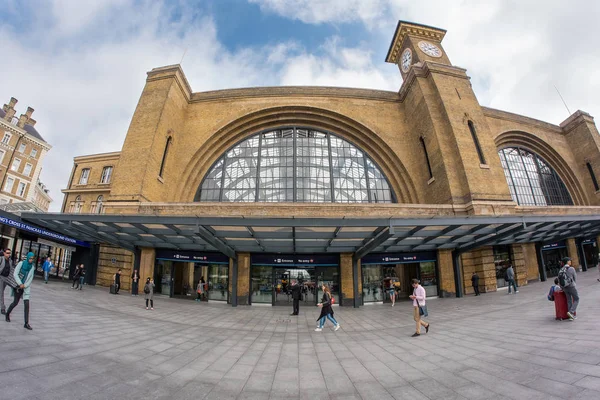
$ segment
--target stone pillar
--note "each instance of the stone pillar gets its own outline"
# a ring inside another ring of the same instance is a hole
[[[439,297],[456,297],[456,292],[454,278],[452,254],[452,250],[444,249],[442,250],[438,250],[437,254],[438,264],[438,277],[437,277],[439,284]]]
[[[249,305],[250,285],[250,253],[237,253],[238,270],[237,289],[237,295],[238,305]],[[230,271],[229,275],[232,280],[232,264],[230,261]]]
[[[523,246],[518,244],[514,244],[510,246],[511,248],[511,257],[515,274],[515,278],[518,286],[522,286],[527,285],[529,272],[528,267],[525,261],[525,257],[524,253]]]
[[[579,258],[579,253],[577,247],[576,239],[574,238],[570,238],[566,240],[568,255],[572,261],[572,266],[578,271],[581,265]]]
[[[140,273],[140,290],[144,291],[143,290],[143,285],[148,277],[154,278],[154,270],[156,254],[156,250],[153,248],[141,248]],[[160,285],[160,282],[155,282],[155,285]]]
[[[461,259],[463,276],[464,294],[473,294],[474,290],[472,286],[471,279],[473,272],[476,272],[480,278],[479,284],[480,292],[489,292],[497,290],[496,273],[493,252],[493,247],[489,246],[461,254]]]
[[[187,282],[190,288],[191,296],[195,296],[196,289],[195,288],[196,286],[194,282],[194,267],[195,263],[194,262],[191,262],[187,263],[187,275],[184,276],[187,278]]]
[[[340,274],[341,296],[342,297],[341,306],[353,307],[355,295],[358,296],[359,304],[362,304],[362,277],[360,259],[358,262],[358,293],[354,294],[354,282],[352,258],[354,254],[350,253],[342,253],[340,256]]]
[[[525,284],[530,281],[536,281],[540,280],[539,271],[539,265],[537,257],[537,253],[535,243],[520,244],[523,263],[523,268],[526,274],[525,278],[523,280],[518,280],[518,285],[521,286]],[[518,247],[519,245],[513,245],[514,248]],[[517,273],[518,278],[521,276]]]

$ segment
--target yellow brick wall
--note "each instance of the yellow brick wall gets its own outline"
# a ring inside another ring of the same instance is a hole
[[[438,277],[440,288],[440,297],[451,297],[456,295],[455,284],[452,255],[452,250],[438,250],[437,254],[438,260]]]
[[[99,252],[98,267],[96,284],[102,286],[109,286],[112,284],[114,275],[120,267],[122,269],[121,282],[121,287],[124,291],[130,289],[131,280],[130,279],[133,267],[133,262],[134,258],[132,253],[126,250],[111,246],[102,245]],[[113,259],[116,261],[113,263]]]
[[[489,246],[461,254],[461,260],[463,276],[463,286],[465,290],[465,294],[471,294],[475,292],[472,286],[471,279],[473,272],[476,272],[480,278],[479,284],[481,292],[497,291],[495,263],[494,264],[493,248]]]

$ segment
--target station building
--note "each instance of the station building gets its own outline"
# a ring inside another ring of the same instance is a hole
[[[63,202],[63,214],[24,213],[22,219],[100,245],[97,262],[97,284],[108,285],[117,269],[123,268],[125,290],[132,270],[138,268],[142,277],[154,276],[158,291],[169,296],[193,297],[197,281],[204,276],[209,285],[209,299],[238,305],[287,304],[286,285],[296,277],[308,288],[307,302],[317,303],[319,283],[328,283],[341,306],[357,306],[386,300],[382,293],[389,278],[395,278],[401,297],[410,294],[409,279],[419,277],[429,296],[462,296],[473,292],[469,277],[477,271],[482,292],[494,291],[506,285],[503,278],[508,265],[514,265],[519,285],[557,275],[558,261],[568,254],[581,269],[597,267],[600,226],[600,193],[596,176],[600,171],[600,138],[592,116],[579,110],[558,125],[480,105],[465,69],[452,64],[442,44],[446,30],[400,21],[384,61],[397,64],[404,81],[398,92],[334,87],[266,87],[193,92],[179,64],[151,69],[120,152],[76,157]]]

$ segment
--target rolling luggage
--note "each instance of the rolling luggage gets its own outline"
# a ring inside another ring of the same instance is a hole
[[[116,294],[116,286],[115,284],[111,284],[110,287],[110,294]],[[565,300],[566,302],[566,298],[565,296]]]
[[[564,320],[569,318],[567,314],[568,310],[568,306],[566,296],[563,291],[554,291],[554,297],[555,309],[556,317],[555,315],[556,320]]]

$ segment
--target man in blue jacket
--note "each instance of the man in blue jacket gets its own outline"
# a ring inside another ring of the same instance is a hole
[[[48,256],[42,267],[43,268],[44,276],[44,280],[46,284],[48,283],[49,273],[53,267],[50,256],[49,258]]]

